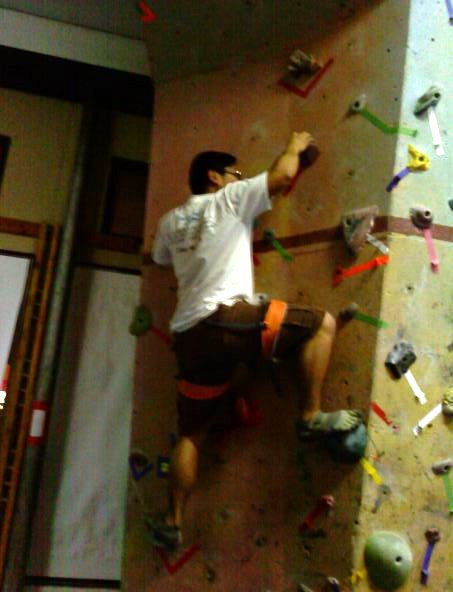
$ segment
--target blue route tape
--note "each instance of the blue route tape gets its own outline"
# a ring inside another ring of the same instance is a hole
[[[391,192],[398,184],[401,180],[411,172],[409,168],[407,167],[406,167],[394,176],[393,178],[386,188],[386,192]]]
[[[129,459],[129,465],[131,469],[133,476],[136,481],[138,481],[143,478],[146,474],[153,470],[154,466],[152,463],[149,464],[142,469],[138,469],[137,466],[137,462],[133,459]]]

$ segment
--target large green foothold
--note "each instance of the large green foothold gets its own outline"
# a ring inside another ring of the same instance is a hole
[[[406,541],[398,534],[388,531],[379,531],[368,537],[365,548],[365,563],[369,577],[374,584],[383,590],[390,591],[397,589],[405,583],[410,573],[412,566],[412,553]]]
[[[347,463],[354,463],[364,456],[367,443],[367,431],[365,425],[362,423],[353,430],[348,432],[334,434],[327,439],[327,447],[333,459],[338,462]]]
[[[141,336],[145,334],[150,328],[152,326],[153,320],[151,312],[143,306],[137,306],[135,310],[134,317],[129,327],[129,332],[133,335],[137,336]]]

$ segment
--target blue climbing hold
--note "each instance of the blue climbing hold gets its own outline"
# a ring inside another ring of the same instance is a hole
[[[336,433],[328,437],[326,444],[331,456],[336,462],[349,463],[354,463],[364,456],[367,443],[367,431],[365,426],[362,422],[353,430],[341,433]]]

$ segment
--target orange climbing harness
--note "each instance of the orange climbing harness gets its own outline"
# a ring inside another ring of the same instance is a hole
[[[287,311],[287,303],[279,300],[271,300],[271,301],[265,316],[264,321],[265,328],[263,330],[261,335],[263,356],[266,358],[271,358],[273,354],[276,340]]]
[[[265,358],[271,358],[274,352],[276,341],[288,308],[287,303],[279,300],[271,300],[263,321],[264,328],[262,329],[261,336],[262,353]],[[200,400],[204,400],[213,399],[222,395],[232,386],[229,382],[219,385],[215,385],[209,386],[196,384],[183,379],[177,382],[177,387],[180,394],[191,399]]]
[[[178,380],[177,385],[178,391],[183,395],[189,398],[198,400],[211,399],[218,397],[226,392],[230,387],[230,383],[226,383],[221,385],[207,386],[195,384],[184,380]]]

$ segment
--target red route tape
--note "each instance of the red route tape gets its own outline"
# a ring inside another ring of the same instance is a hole
[[[387,425],[392,426],[392,422],[388,419],[385,412],[380,406],[373,402],[371,404],[371,408]]]
[[[370,404],[371,408],[388,426],[392,427],[393,430],[397,431],[399,430],[399,426],[398,426],[391,421],[387,416],[384,410],[377,404],[373,402]]]
[[[154,12],[150,9],[144,1],[141,1],[137,3],[137,4],[142,13],[141,19],[144,24],[148,24],[156,20],[156,16]]]
[[[299,531],[301,534],[312,527],[315,519],[323,513],[328,512],[332,508],[334,504],[334,500],[333,496],[329,494],[330,495],[323,495],[318,501],[316,505],[309,513],[305,518],[303,522],[299,527]]]
[[[8,388],[8,383],[10,372],[10,365],[6,364],[4,371],[3,380],[2,378],[1,386],[0,390],[7,392]]]
[[[258,257],[254,254],[252,255],[253,259],[253,264],[254,266],[258,266],[260,265],[260,261]]]
[[[363,264],[349,268],[345,269],[340,266],[337,266],[334,274],[333,285],[336,286],[341,283],[344,278],[352,276],[367,270],[373,269],[379,266],[386,265],[389,260],[389,255],[383,255],[375,258]]]
[[[302,173],[302,169],[301,167],[293,178],[288,188],[284,191],[282,195],[285,197],[289,195],[289,194],[294,188],[299,178]]]
[[[168,345],[171,345],[172,343],[171,337],[169,336],[161,330],[156,327],[152,325],[151,324],[150,331],[151,331],[156,335],[164,342]]]
[[[197,544],[194,544],[184,552],[182,556],[173,564],[170,563],[166,554],[163,549],[156,549],[157,553],[161,558],[167,571],[171,575],[173,575],[182,568],[184,564],[188,562],[193,556],[197,552],[201,549],[201,546]]]
[[[282,79],[279,82],[279,84],[291,92],[303,98],[306,98],[316,85],[333,63],[335,59],[330,58],[327,62],[313,77],[306,85],[306,86],[301,89],[289,83]]]
[[[42,401],[36,401],[32,403],[32,417],[31,421],[30,432],[27,441],[29,445],[34,446],[39,445],[44,443],[46,435],[47,429],[47,425],[48,413],[50,409],[49,403]],[[36,421],[34,424],[34,419],[36,419],[37,415],[41,415],[42,421]],[[31,433],[33,429],[37,430],[36,436]]]

